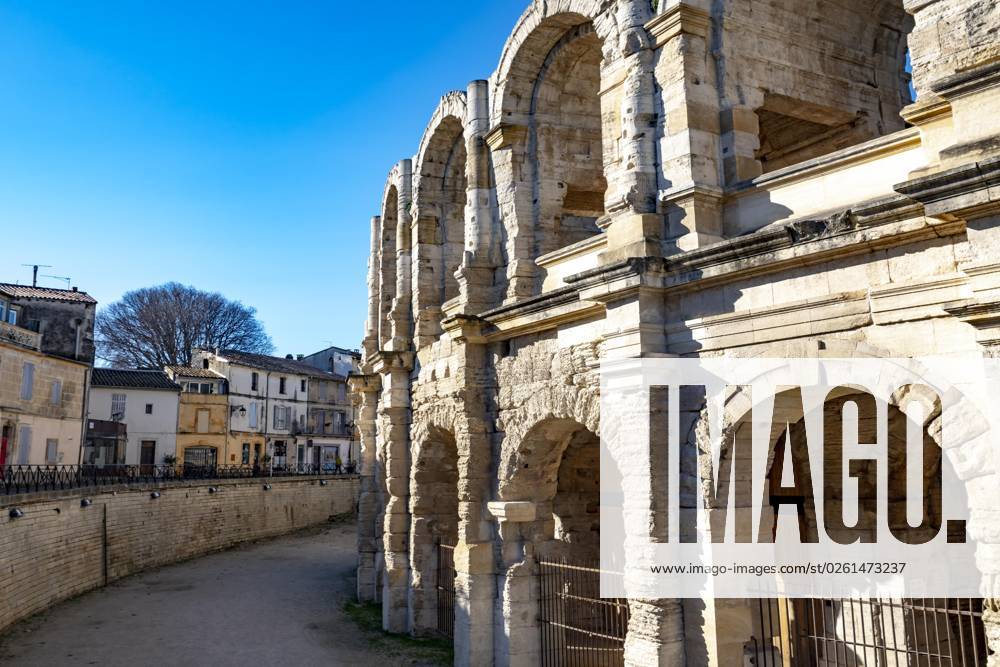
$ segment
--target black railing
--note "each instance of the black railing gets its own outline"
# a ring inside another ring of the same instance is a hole
[[[757,600],[754,621],[753,664],[762,667],[804,666],[859,667],[866,665],[921,667],[985,667],[988,657],[981,600],[964,598],[934,599],[812,599],[790,600],[783,598]]]
[[[7,495],[117,485],[144,484],[186,480],[237,479],[260,477],[288,477],[310,475],[348,474],[346,470],[338,471],[329,467],[301,464],[269,467],[246,465],[74,465],[14,465],[0,466],[0,495]]]
[[[589,667],[619,667],[624,665],[624,647],[630,615],[627,599],[600,597],[600,570],[597,563],[571,563],[539,560],[539,618],[541,633],[541,666],[546,667],[559,667],[567,665],[579,665]]]
[[[437,580],[436,584],[437,594],[437,630],[443,637],[454,638],[455,609],[455,583],[454,546],[439,543],[437,545]]]

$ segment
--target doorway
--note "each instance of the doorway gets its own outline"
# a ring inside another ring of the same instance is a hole
[[[149,440],[142,440],[140,450],[140,474],[147,475],[152,473],[155,465],[155,456],[156,442]]]

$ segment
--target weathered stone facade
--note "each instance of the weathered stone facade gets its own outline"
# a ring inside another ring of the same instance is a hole
[[[600,360],[670,355],[813,356],[911,356],[977,352],[994,354],[1000,341],[1000,10],[987,0],[850,0],[834,3],[675,0],[535,1],[517,22],[492,76],[442,98],[415,155],[392,167],[379,214],[371,220],[370,297],[361,375],[351,379],[360,407],[363,475],[360,505],[358,594],[382,602],[386,629],[419,634],[437,630],[438,544],[454,546],[456,665],[532,665],[540,662],[536,559],[597,556],[598,365]],[[755,629],[741,605],[728,601],[633,600],[623,661],[630,665],[740,665]],[[970,474],[971,495],[981,507],[997,506],[996,483]],[[986,603],[985,631],[995,649],[998,633],[993,602]],[[917,100],[910,99],[907,53],[912,61]]]

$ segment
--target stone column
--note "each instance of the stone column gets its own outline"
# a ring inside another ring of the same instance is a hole
[[[498,594],[496,610],[495,635],[495,659],[497,663],[517,667],[533,667],[541,663],[541,641],[538,614],[539,594],[533,543],[523,538],[521,530],[522,524],[534,522],[537,517],[536,503],[526,501],[497,501],[488,503],[489,510],[496,519],[501,542],[501,561],[497,579]]]
[[[647,24],[655,51],[655,68],[663,119],[660,149],[663,182],[658,197],[659,209],[665,216],[667,250],[690,250],[721,240],[724,234],[721,210],[722,186],[720,173],[733,183],[758,175],[761,170],[752,163],[755,137],[746,136],[749,121],[745,112],[739,109],[723,113],[726,129],[720,127],[720,112],[729,102],[718,97],[717,68],[711,51],[712,31],[721,27],[713,25],[710,0],[663,0],[660,14]],[[721,150],[720,137],[723,133],[730,145],[740,148],[737,154]]]
[[[357,421],[360,436],[361,448],[359,473],[361,477],[357,524],[358,542],[357,595],[359,601],[374,601],[377,596],[377,541],[381,539],[381,526],[376,525],[377,516],[381,513],[382,501],[377,483],[376,430],[376,416],[381,380],[379,375],[350,375],[349,382],[353,400],[359,407]]]
[[[392,308],[392,338],[386,347],[392,351],[402,351],[412,349],[413,324],[412,313],[412,272],[411,259],[412,245],[411,241],[412,165],[411,159],[401,160],[398,166],[399,182],[397,190],[396,273],[396,292]]]
[[[486,667],[494,663],[494,611],[496,591],[493,518],[487,510],[493,479],[491,431],[492,426],[487,414],[486,392],[492,390],[487,369],[487,352],[485,339],[482,335],[483,320],[459,314],[445,322],[446,330],[453,343],[453,355],[462,360],[456,371],[455,384],[462,388],[462,410],[456,424],[459,459],[459,516],[458,539],[455,551],[455,666]]]
[[[491,130],[485,139],[492,153],[499,213],[507,232],[507,289],[503,296],[505,301],[513,301],[533,295],[537,268],[533,260],[534,244],[534,219],[532,182],[535,166],[528,154],[528,127],[522,124],[510,123],[501,123]]]
[[[380,312],[379,273],[379,261],[381,248],[380,229],[382,219],[378,216],[372,216],[370,223],[370,252],[369,256],[367,281],[368,289],[368,312],[365,329],[365,335],[363,343],[363,348],[366,358],[371,356],[378,348],[378,331]]]
[[[408,605],[410,576],[408,546],[410,520],[409,503],[410,439],[410,395],[409,376],[413,366],[413,353],[382,352],[375,361],[375,369],[382,377],[382,391],[379,415],[383,431],[380,435],[380,444],[383,449],[386,491],[387,495],[383,520],[383,555],[385,567],[382,591],[383,626],[386,631],[399,633],[408,632]]]
[[[494,210],[494,187],[489,147],[486,140],[489,130],[488,81],[476,80],[469,84],[467,94],[467,116],[465,124],[467,194],[465,212],[465,250],[462,263],[457,274],[462,304],[460,312],[470,314],[481,312],[493,305],[495,298],[493,287],[495,270],[500,264],[498,240]]]

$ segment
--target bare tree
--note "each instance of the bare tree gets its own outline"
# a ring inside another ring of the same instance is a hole
[[[201,291],[193,287],[171,282],[162,285],[130,291],[119,300],[99,311],[96,322],[96,334],[99,358],[115,366],[144,367],[159,367],[176,364],[188,365],[191,361],[193,347],[218,348],[265,354],[273,352],[273,345],[256,315],[255,309],[227,299],[220,294]]]

